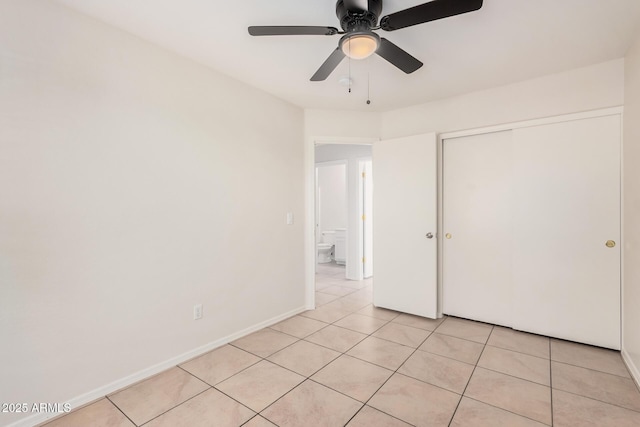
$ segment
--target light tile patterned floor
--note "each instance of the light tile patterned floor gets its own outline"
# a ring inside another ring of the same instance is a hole
[[[322,426],[444,426],[467,427],[567,426],[622,427],[640,426],[640,394],[617,352],[515,331],[506,328],[455,318],[432,320],[372,307],[372,280],[350,281],[344,280],[344,267],[329,264],[319,266],[316,297],[317,308],[250,335],[116,393],[50,423],[47,427],[104,426],[283,426],[305,427]]]

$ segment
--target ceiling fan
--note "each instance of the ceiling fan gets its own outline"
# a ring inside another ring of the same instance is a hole
[[[393,31],[404,28],[477,10],[483,6],[483,0],[435,0],[382,17],[378,25],[378,20],[383,8],[383,0],[337,0],[336,11],[343,32],[334,27],[310,26],[249,26],[248,31],[251,36],[302,35],[321,35],[332,36],[338,34],[343,35],[338,46],[312,77],[310,81],[323,81],[328,77],[346,56],[355,59],[364,59],[375,53],[406,73],[412,73],[421,67],[423,63],[393,43],[372,31],[376,30]]]

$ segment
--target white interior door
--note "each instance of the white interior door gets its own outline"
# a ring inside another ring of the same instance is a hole
[[[375,190],[373,205],[373,230],[375,269],[373,284],[373,301],[375,306],[432,318],[437,317],[437,248],[436,239],[437,215],[437,158],[435,133],[373,143],[373,183]]]
[[[443,229],[445,234],[443,244],[443,313],[506,326],[512,326],[512,271],[511,260],[512,250],[513,150],[512,131],[507,131],[476,135],[444,140],[443,147]]]
[[[620,349],[620,117],[615,115],[514,130],[514,181],[516,186],[514,210],[514,328],[605,347]],[[608,240],[616,241],[616,246],[612,248],[605,246]]]

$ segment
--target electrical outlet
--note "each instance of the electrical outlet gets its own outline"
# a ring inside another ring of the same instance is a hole
[[[193,314],[194,320],[198,320],[202,318],[203,314],[203,308],[202,304],[196,304],[198,305],[194,305],[193,312]]]

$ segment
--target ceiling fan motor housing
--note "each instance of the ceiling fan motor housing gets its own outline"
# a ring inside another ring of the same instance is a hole
[[[336,7],[336,13],[342,28],[345,32],[360,31],[367,31],[376,26],[383,7],[382,0],[368,0],[368,10],[363,10],[359,8],[353,8],[349,9],[344,0],[338,0]],[[347,0],[347,4],[351,3]]]

